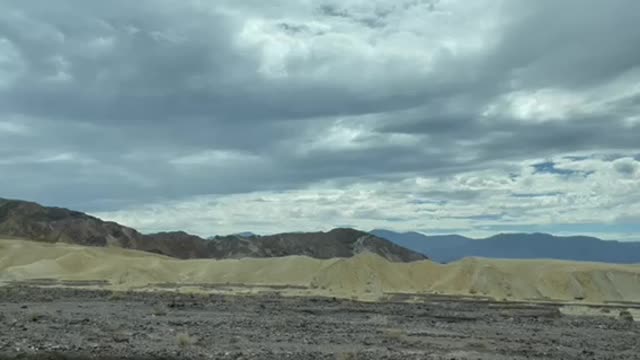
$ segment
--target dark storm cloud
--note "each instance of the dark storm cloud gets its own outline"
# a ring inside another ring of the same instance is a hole
[[[23,111],[28,108],[30,115],[98,121],[124,122],[141,121],[167,122],[177,115],[189,117],[208,113],[211,109],[218,109],[222,112],[232,110],[237,99],[227,93],[234,88],[224,88],[227,82],[232,86],[243,86],[242,72],[250,69],[252,65],[243,65],[252,58],[241,57],[230,50],[228,34],[235,31],[223,16],[205,16],[187,8],[173,13],[174,9],[161,7],[167,2],[143,2],[131,6],[131,2],[111,2],[107,12],[88,3],[71,2],[79,7],[68,8],[68,12],[60,11],[58,3],[45,5],[39,10],[20,10],[5,13],[1,29],[3,36],[16,45],[22,54],[28,71],[12,89],[3,96],[2,106],[10,111]],[[63,56],[69,67],[70,83],[43,84],[42,78],[56,73],[52,63],[56,56]],[[29,33],[33,22],[42,27],[46,35],[39,36]],[[197,82],[215,80],[214,87]]]
[[[407,2],[403,6],[381,1],[369,13],[347,2],[342,6],[320,3],[308,9],[282,1],[267,5],[257,1],[250,10],[232,2],[211,3],[184,1],[74,1],[39,2],[0,0],[0,38],[19,54],[21,71],[13,81],[0,78],[0,122],[25,125],[24,132],[7,135],[0,126],[1,194],[90,209],[202,194],[290,189],[324,180],[394,178],[413,174],[442,175],[483,168],[486,164],[565,152],[636,149],[640,124],[626,121],[640,110],[637,94],[616,96],[617,89],[605,89],[595,95],[612,98],[597,115],[576,114],[559,121],[523,121],[507,111],[483,116],[488,107],[512,92],[554,88],[578,92],[594,90],[617,78],[628,76],[640,63],[640,33],[634,22],[640,7],[636,1],[508,2],[501,17],[486,21],[506,24],[495,39],[488,39],[481,49],[459,55],[452,49],[436,49],[424,56],[397,55],[397,49],[377,50],[373,59],[365,54],[375,48],[363,38],[379,39],[392,33],[397,23],[415,21],[426,26],[437,18],[401,19],[422,6],[435,16],[448,10],[436,2]],[[349,144],[327,144],[315,148],[307,142],[324,138],[337,123],[340,131],[362,132]],[[275,20],[243,43],[248,23],[261,16]],[[407,53],[425,48],[430,37],[455,38],[454,34],[430,33],[405,46]],[[306,58],[297,57],[276,45],[289,43],[309,45]],[[264,65],[282,60],[287,75],[265,74]],[[356,45],[333,49],[338,43],[357,39],[363,47],[362,53],[343,53]],[[410,140],[386,141],[395,135],[412,135]],[[272,38],[252,39],[268,30]],[[419,71],[428,61],[430,71]],[[269,40],[277,44],[266,50]]]
[[[239,31],[237,23],[217,13],[204,15],[186,5],[163,8],[152,2],[142,2],[130,8],[129,2],[114,2],[104,14],[103,4],[96,8],[87,4],[62,10],[55,4],[41,5],[41,9],[22,9],[19,2],[11,2],[21,15],[6,14],[1,29],[3,36],[17,46],[26,61],[28,71],[10,91],[4,93],[0,105],[8,111],[22,112],[27,108],[30,115],[54,118],[117,123],[141,122],[173,125],[178,117],[185,123],[204,116],[215,132],[215,124],[241,121],[253,123],[272,120],[304,118],[337,114],[354,114],[390,110],[418,104],[422,100],[418,95],[385,97],[379,101],[349,95],[348,91],[334,85],[315,81],[265,81],[256,74],[258,55],[250,50],[234,48],[232,36]],[[55,57],[62,55],[69,64],[69,75],[74,79],[68,84],[43,84],[42,77],[55,75]],[[36,22],[47,36],[31,36],[28,29]],[[64,13],[77,15],[70,22]],[[416,89],[424,96],[427,89]]]
[[[573,0],[559,1],[543,0],[534,2],[525,2],[517,1],[510,4],[517,17],[516,21],[504,36],[503,42],[494,57],[495,63],[514,79],[520,87],[565,87],[577,89],[595,85],[636,68],[640,62],[640,48],[632,44],[640,43],[640,33],[637,29],[637,15],[640,11],[640,2],[624,0],[602,1],[591,0],[587,1]]]

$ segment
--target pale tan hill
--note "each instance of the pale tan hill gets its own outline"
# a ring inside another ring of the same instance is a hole
[[[291,288],[283,292],[299,295],[319,295],[376,300],[389,293],[471,295],[514,300],[558,300],[567,301],[582,300],[594,303],[610,301],[617,302],[640,302],[640,266],[533,260],[516,261],[510,260],[467,259],[446,265],[425,261],[409,263],[395,263],[373,254],[362,254],[352,258],[323,260],[300,256],[214,260],[179,260],[163,256],[118,248],[101,248],[62,244],[49,244],[19,240],[0,240],[0,281],[21,281],[47,278],[69,281],[109,281],[113,287],[123,289],[141,287],[153,288],[165,283],[188,284],[243,284],[247,286],[285,286]]]

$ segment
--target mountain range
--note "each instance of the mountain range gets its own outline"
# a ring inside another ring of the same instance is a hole
[[[14,200],[0,199],[0,237],[20,238],[37,241],[52,243],[60,242],[90,246],[113,246],[156,253],[182,259],[201,258],[217,258],[268,257],[300,255],[323,259],[338,257],[350,257],[365,252],[374,253],[394,262],[407,262],[427,259],[425,255],[407,249],[371,234],[353,229],[335,229],[328,232],[304,233],[289,233],[264,236],[257,236],[246,233],[241,235],[217,236],[207,240],[181,231],[150,234],[143,234],[134,229],[112,222],[105,221],[81,212],[55,207],[45,207],[33,202]]]
[[[630,264],[640,262],[640,242],[631,242],[607,241],[592,237],[584,236],[573,236],[565,237],[542,233],[519,233],[499,234],[483,239],[473,239],[458,235],[442,235],[430,236],[415,232],[400,233],[387,230],[372,230],[372,234],[392,241],[399,245],[418,252],[427,253],[432,260],[445,263],[455,261],[465,257],[478,257],[516,259],[552,259]]]
[[[509,259],[550,259],[620,263],[640,263],[640,242],[605,241],[594,237],[580,236],[561,237],[542,233],[522,233],[500,234],[483,239],[473,239],[458,235],[443,235],[431,236],[416,232],[399,233],[387,230],[375,230],[368,233],[352,229],[339,228],[327,232],[289,233],[262,236],[247,232],[224,236],[214,236],[207,239],[181,231],[144,234],[132,228],[97,218],[81,212],[55,207],[47,207],[31,202],[4,199],[0,198],[0,237],[20,238],[51,243],[59,242],[91,246],[113,246],[151,252],[182,259],[209,258],[275,257],[293,255],[301,255],[323,259],[338,257],[350,257],[363,252],[372,252],[394,262],[410,262],[429,258],[435,261],[446,263],[468,257],[504,258]]]

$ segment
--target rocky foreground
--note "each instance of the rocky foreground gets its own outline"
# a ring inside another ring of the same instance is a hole
[[[14,285],[0,289],[0,358],[7,359],[335,359],[615,359],[640,359],[640,327],[625,310],[613,307],[592,309],[597,316],[565,316],[558,305],[467,301],[445,297],[426,297],[412,304],[395,301],[380,303],[363,303],[341,300],[313,298],[285,298],[275,295],[238,297],[181,295],[173,293],[122,293]]]

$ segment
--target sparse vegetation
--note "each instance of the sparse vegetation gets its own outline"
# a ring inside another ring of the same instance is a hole
[[[336,360],[355,360],[359,359],[359,357],[357,353],[353,352],[343,352],[339,353],[336,353]]]
[[[45,318],[45,315],[41,313],[35,312],[30,314],[29,319],[32,322],[37,322]]]
[[[115,331],[112,335],[112,339],[117,343],[126,343],[130,342],[130,341],[132,334],[125,330],[121,329]]]
[[[178,346],[182,348],[186,348],[191,346],[195,344],[197,342],[197,338],[188,334],[187,332],[181,332],[176,335],[176,342]]]
[[[390,340],[399,341],[403,340],[406,336],[406,332],[401,329],[395,328],[389,328],[384,330],[383,331],[383,336],[388,339]]]
[[[470,342],[468,345],[468,347],[477,351],[485,351],[489,349],[489,344],[488,344],[485,342],[477,341],[473,341],[475,342]]]
[[[167,311],[167,307],[162,304],[157,304],[153,307],[152,311],[152,315],[157,316],[166,316],[168,312]]]
[[[378,314],[374,314],[369,317],[369,322],[377,325],[388,326],[389,322],[389,318],[387,316]]]
[[[403,346],[415,347],[420,345],[420,341],[412,337],[406,330],[398,328],[388,328],[383,330],[382,329],[383,342],[395,344],[397,345],[400,344]]]
[[[627,310],[622,310],[621,312],[620,310],[619,316],[620,320],[624,321],[625,322],[634,322],[634,318],[632,314]]]
[[[121,300],[125,298],[124,293],[125,292],[113,290],[109,296],[109,300],[115,301],[117,300]]]

